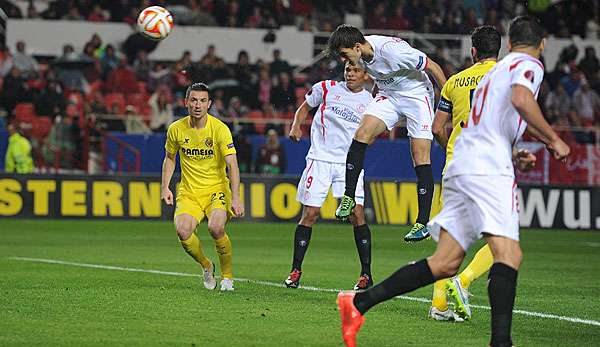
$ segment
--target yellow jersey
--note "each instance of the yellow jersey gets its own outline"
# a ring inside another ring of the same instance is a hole
[[[492,60],[486,60],[478,63],[450,77],[442,88],[438,109],[451,114],[452,120],[452,131],[446,147],[446,162],[442,174],[444,174],[449,163],[453,156],[453,149],[456,139],[460,133],[462,128],[462,123],[467,121],[470,112],[472,96],[479,82],[487,72],[495,66],[496,61]]]
[[[190,192],[200,189],[204,189],[224,184],[230,184],[226,172],[226,163],[223,157],[236,153],[231,133],[226,124],[207,113],[207,121],[205,127],[197,130],[190,125],[190,115],[174,122],[168,127],[165,148],[167,152],[174,155],[179,152],[181,171],[181,180],[178,188]]]

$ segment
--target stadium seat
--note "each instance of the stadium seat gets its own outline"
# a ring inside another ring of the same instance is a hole
[[[39,140],[43,140],[49,133],[51,129],[52,125],[52,121],[50,117],[44,116],[39,116],[32,124],[31,135],[35,138]]]
[[[74,104],[71,103],[67,105],[66,110],[65,112],[67,117],[72,119],[73,118],[81,116],[77,106]]]
[[[149,97],[147,94],[141,93],[130,93],[132,94],[128,94],[126,100],[126,104],[135,106],[135,107],[139,110],[146,105]]]
[[[126,103],[125,100],[124,95],[120,93],[110,93],[105,95],[105,104],[110,113],[112,109],[112,105],[116,103],[118,105],[118,109],[121,114],[124,114],[125,110]]]
[[[36,118],[36,114],[34,106],[32,103],[20,103],[15,106],[15,111],[14,109],[16,119],[18,122],[31,123],[32,123],[35,118]]]
[[[147,83],[142,81],[138,81],[137,83],[138,89],[138,93],[146,94],[148,92],[147,89]]]
[[[90,84],[90,90],[88,94],[86,96],[88,100],[92,100],[93,98],[94,93],[98,91],[102,92],[103,85],[103,81],[101,80],[96,80]]]

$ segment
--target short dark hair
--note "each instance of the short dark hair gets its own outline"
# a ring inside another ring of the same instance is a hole
[[[210,100],[210,90],[206,84],[198,82],[192,84],[187,88],[185,96],[187,100],[187,97],[188,99],[191,92],[192,91],[206,91],[208,94]]]
[[[337,27],[328,40],[327,47],[325,51],[325,55],[330,57],[334,57],[338,56],[340,49],[345,48],[350,48],[354,47],[357,42],[362,44],[366,42],[365,38],[361,31],[357,28],[353,26],[345,24],[342,24]]]
[[[527,46],[538,47],[541,43],[544,37],[544,29],[536,18],[529,16],[520,16],[513,19],[510,24],[509,31],[509,39],[512,46]]]
[[[494,27],[490,25],[483,25],[485,26],[480,26],[474,29],[471,35],[471,39],[472,45],[477,51],[477,59],[493,58],[497,58],[498,56],[501,44],[501,36],[498,30]]]

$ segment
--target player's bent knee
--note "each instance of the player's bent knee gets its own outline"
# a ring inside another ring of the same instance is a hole
[[[320,213],[320,209],[316,207],[306,206],[304,206],[300,222],[299,224],[310,227],[311,226],[317,222]]]
[[[209,232],[214,239],[218,239],[222,238],[225,234],[225,225],[220,223],[210,223],[209,221],[208,228]]]
[[[176,232],[180,240],[186,240],[190,237],[194,230],[194,229],[191,224],[192,223],[178,223],[176,226]]]

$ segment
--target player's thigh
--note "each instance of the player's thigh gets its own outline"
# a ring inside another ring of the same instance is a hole
[[[321,207],[326,198],[332,183],[332,167],[333,163],[325,162],[311,159],[307,159],[307,165],[298,184],[296,198],[296,200],[305,206]]]
[[[517,188],[513,177],[508,176],[490,175],[470,175],[468,176],[459,176],[463,180],[462,185],[463,190],[470,198],[474,202],[473,207],[470,211],[471,217],[477,225],[480,235],[487,234],[506,237],[515,241],[519,242],[519,220]]]
[[[359,141],[369,143],[377,136],[387,129],[392,130],[400,120],[399,116],[400,114],[390,99],[383,95],[379,95],[368,104],[363,114],[364,114],[359,127],[357,130],[354,138]]]
[[[195,230],[198,224],[198,220],[192,215],[186,213],[182,213],[174,217],[174,222],[176,231],[180,240],[187,240],[192,234]]]
[[[445,278],[453,276],[456,274],[465,256],[465,251],[463,247],[455,237],[444,229],[442,228],[440,231],[438,239],[437,247],[433,255],[428,258],[428,263],[435,278]]]
[[[396,107],[400,110],[401,114],[407,118],[406,122],[407,126],[408,134],[410,138],[432,140],[433,136],[431,127],[433,122],[433,96],[432,94],[428,96],[394,98],[393,101]]]
[[[519,242],[508,237],[485,234],[483,234],[492,252],[495,263],[502,263],[518,270],[522,261],[522,251]]]
[[[411,155],[413,160],[413,164],[416,168],[416,166],[430,164],[431,162],[431,158],[430,154],[431,148],[431,140],[422,138],[416,138],[410,137],[410,143]]]
[[[444,230],[454,238],[461,246],[465,252],[471,245],[478,240],[480,233],[475,227],[476,225],[471,218],[469,211],[473,202],[465,195],[457,177],[453,177],[444,180],[444,188],[443,193],[444,205],[441,211],[432,219],[428,225],[433,239],[439,242],[441,231]]]
[[[332,194],[334,198],[340,198],[344,196],[346,184],[345,181],[345,164],[337,163],[332,165],[332,182],[331,186]],[[361,170],[358,179],[356,186],[355,193],[355,201],[357,205],[364,205],[364,170]]]

